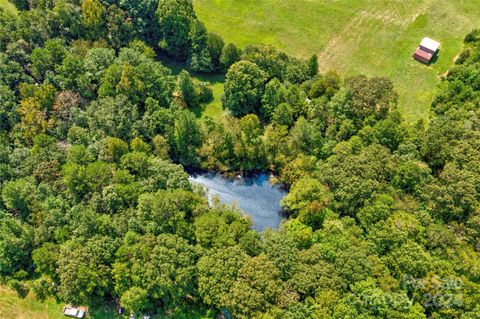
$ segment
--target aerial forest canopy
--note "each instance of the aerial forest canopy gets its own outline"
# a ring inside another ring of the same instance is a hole
[[[465,38],[465,48],[443,80],[440,92],[433,102],[430,121],[407,126],[397,109],[397,95],[390,79],[360,76],[344,79],[334,73],[319,74],[316,55],[307,60],[293,58],[270,46],[237,47],[210,33],[198,18],[190,0],[13,0],[20,13],[16,17],[0,9],[0,282],[22,293],[31,289],[40,299],[53,296],[69,304],[95,306],[118,303],[131,314],[154,313],[172,317],[218,318],[221,314],[241,318],[363,318],[452,318],[467,319],[480,318],[480,32],[474,31]],[[271,171],[290,191],[281,203],[289,216],[279,229],[257,233],[237,209],[219,204],[210,206],[201,189],[190,184],[185,168],[212,170],[225,173]],[[225,73],[225,90],[222,102],[229,115],[219,120],[200,118],[191,110],[213,99],[210,84],[191,76],[188,71]],[[186,69],[176,75],[160,61],[167,58],[182,62]]]

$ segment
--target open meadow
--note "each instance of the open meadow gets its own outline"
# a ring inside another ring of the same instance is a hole
[[[62,305],[50,299],[45,302],[40,302],[31,294],[23,299],[19,298],[15,292],[3,286],[0,286],[0,319],[28,319],[32,318],[39,319],[59,319],[64,318],[62,314]]]
[[[392,79],[400,96],[399,107],[408,121],[412,122],[428,116],[429,106],[441,77],[447,70],[461,48],[463,37],[472,29],[480,27],[480,0],[393,0],[387,1],[369,0],[194,0],[195,8],[199,17],[206,25],[209,30],[222,36],[226,42],[233,42],[242,47],[248,44],[272,44],[290,54],[299,57],[307,57],[313,54],[318,54],[321,71],[335,70],[343,76],[362,74],[370,76],[387,76]],[[425,35],[435,39],[442,44],[438,61],[429,67],[412,60],[412,53]]]
[[[52,297],[44,301],[39,301],[33,293],[29,293],[25,298],[20,298],[17,293],[4,286],[0,286],[0,319],[61,319],[66,318],[62,312],[64,304],[56,301]],[[90,312],[88,319],[111,319],[120,318],[113,314],[111,309],[107,308],[104,310],[102,309]]]
[[[5,10],[9,12],[17,14],[16,13],[16,9],[14,5],[12,4],[7,0],[0,0],[0,7],[5,9]]]

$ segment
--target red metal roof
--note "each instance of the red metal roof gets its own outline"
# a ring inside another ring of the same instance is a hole
[[[419,47],[415,52],[413,57],[416,59],[421,61],[427,63],[431,60],[433,56],[431,53],[424,51]]]

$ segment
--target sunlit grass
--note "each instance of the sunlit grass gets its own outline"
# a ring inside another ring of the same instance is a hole
[[[18,297],[17,293],[9,289],[4,286],[0,286],[0,319],[63,319],[67,318],[63,314],[63,310],[64,304],[59,302],[52,298],[50,298],[44,301],[39,301],[32,292],[24,298]],[[112,307],[105,307],[105,309],[90,309],[88,318],[93,319],[121,319],[114,315]]]
[[[3,8],[7,11],[14,14],[17,14],[17,10],[13,4],[12,4],[7,0],[0,0],[0,7]]]

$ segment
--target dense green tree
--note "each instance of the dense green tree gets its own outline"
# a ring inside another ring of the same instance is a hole
[[[242,318],[250,318],[253,316],[265,311],[270,307],[276,303],[284,287],[282,282],[279,278],[279,271],[270,260],[264,254],[247,259],[243,264],[238,273],[236,281],[233,284],[228,295],[227,306],[232,312],[235,317]]]
[[[27,10],[29,7],[29,1],[27,0],[12,0],[14,1],[10,1],[18,8],[16,9],[23,10]]]
[[[30,254],[33,244],[33,234],[31,229],[29,226],[14,218],[6,215],[2,213],[0,216],[0,274],[3,276],[9,276],[22,269],[28,269],[30,266]]]
[[[177,120],[175,122],[174,134],[175,146],[175,152],[179,162],[186,166],[196,165],[198,162],[197,148],[201,147],[201,135],[198,123],[193,113],[186,111],[180,113]]]
[[[222,38],[218,35],[214,33],[208,33],[207,45],[211,59],[213,70],[214,71],[221,71],[223,67],[222,68],[221,58],[223,50],[225,44]]]
[[[11,130],[11,129],[18,121],[18,114],[16,110],[18,106],[14,92],[4,85],[0,85],[0,130],[7,131]]]
[[[318,62],[318,58],[317,55],[313,55],[308,61],[308,65],[309,75],[312,77],[317,75],[318,73],[319,66]]]
[[[114,62],[115,58],[115,52],[113,49],[103,48],[92,48],[87,51],[85,56],[84,63],[85,70],[90,77],[92,81],[100,81],[102,78],[107,68]]]
[[[111,166],[103,162],[92,162],[94,163],[89,163],[85,166],[72,163],[67,163],[62,170],[63,181],[71,193],[79,200],[83,199],[88,194],[96,191],[100,191],[108,184],[108,180],[111,178],[112,174]]]
[[[56,65],[61,64],[65,55],[65,49],[63,41],[59,40],[48,40],[43,48],[37,48],[33,50],[31,54],[32,68],[32,73],[34,77],[38,80],[43,80],[48,72],[53,72]]]
[[[248,46],[242,51],[210,32],[196,17],[191,0],[38,0],[14,3],[22,10],[15,16],[0,8],[0,281],[24,296],[28,287],[41,299],[51,296],[66,303],[96,305],[117,303],[131,313],[177,317],[294,318],[346,318],[469,319],[478,314],[480,266],[479,239],[480,143],[479,83],[480,31],[473,31],[465,37],[464,50],[444,77],[432,104],[431,118],[409,125],[396,109],[398,99],[390,79],[359,76],[342,81],[334,72],[319,74],[317,56],[302,61],[269,46]],[[288,216],[275,231],[255,232],[251,221],[236,209],[222,204],[218,198],[207,200],[204,188],[192,184],[182,164],[191,169],[218,171],[229,176],[260,171],[272,173],[271,183],[282,183],[288,193],[282,202]],[[233,116],[209,118],[200,105],[214,100],[211,85],[191,77],[185,70],[176,75],[159,62],[158,53],[183,62],[194,71],[226,71],[224,106]]]
[[[179,190],[159,191],[154,194],[143,194],[138,198],[137,215],[138,221],[144,224],[138,225],[140,229],[144,229],[145,232],[158,234],[166,232],[182,234],[186,237],[192,237],[192,225],[186,221],[192,221],[194,216],[204,203],[203,199],[183,190]]]
[[[160,63],[151,60],[146,56],[131,50],[123,50],[117,60],[122,64],[113,64],[108,67],[103,76],[98,92],[101,97],[124,95],[130,99],[134,104],[143,104],[148,97],[155,98],[161,105],[168,106],[174,87],[173,79],[170,76],[170,71]],[[129,59],[128,63],[122,63],[122,59]],[[131,61],[135,56],[141,61]],[[133,65],[129,63],[138,64]]]
[[[220,63],[224,71],[226,71],[235,63],[239,61],[242,53],[240,49],[238,49],[233,43],[229,43],[223,47],[222,52],[220,58]]]
[[[148,155],[149,153],[150,155],[150,145],[144,141],[140,138],[136,137],[130,143],[130,147],[132,151],[136,152],[140,152]]]
[[[197,242],[203,247],[209,249],[226,247],[244,243],[244,241],[250,231],[250,222],[238,214],[238,212],[229,210],[219,209],[220,210],[210,212],[198,217],[195,221],[195,233]]]
[[[79,56],[75,55],[67,55],[63,60],[61,65],[57,66],[56,71],[57,75],[56,77],[56,81],[60,87],[64,90],[76,90],[80,91],[84,85],[83,81],[84,79],[83,75],[85,72],[83,63],[83,58]]]
[[[234,116],[240,116],[258,112],[262,96],[264,92],[264,86],[266,82],[266,75],[256,64],[245,61],[240,61],[231,66],[226,76],[225,89],[225,95],[223,103],[226,108],[229,109]]]
[[[192,70],[198,72],[209,72],[213,71],[214,67],[212,59],[208,45],[208,34],[207,30],[205,26],[201,21],[197,20],[193,20],[190,27],[189,37],[190,39],[190,48],[189,65]]]
[[[116,245],[113,239],[102,237],[89,240],[85,246],[78,242],[67,242],[61,248],[59,255],[57,272],[60,280],[59,291],[60,296],[66,301],[76,304],[88,304],[97,301],[107,293],[111,293],[112,285],[112,280],[110,276],[111,270],[109,266],[116,249]]]
[[[152,140],[153,147],[153,151],[156,155],[162,159],[168,159],[169,157],[170,147],[167,140],[163,136],[159,135],[156,135]]]
[[[35,270],[39,273],[44,274],[52,278],[56,278],[57,262],[59,255],[59,248],[57,244],[47,242],[40,247],[32,251],[32,259],[35,265]]]
[[[339,90],[341,85],[339,76],[335,73],[329,72],[321,76],[312,83],[309,89],[308,94],[309,98],[318,98],[322,96],[326,96],[329,98],[333,97],[338,90]]]
[[[177,84],[180,95],[188,107],[198,107],[199,100],[195,90],[195,86],[193,80],[190,75],[185,69],[179,74]]]
[[[262,97],[261,106],[261,114],[266,120],[270,120],[276,112],[276,108],[282,103],[286,102],[285,97],[285,89],[282,83],[276,78],[266,84],[264,93]],[[282,121],[277,120],[277,123],[281,123]]]
[[[269,81],[274,78],[277,78],[283,81],[285,78],[287,66],[288,66],[289,58],[286,54],[278,50],[269,44],[268,46],[247,46],[244,50],[242,56],[242,60],[245,60],[255,64],[265,73]]]
[[[236,167],[243,171],[251,171],[263,169],[266,167],[266,162],[265,145],[262,136],[262,129],[260,125],[260,122],[257,116],[253,114],[249,114],[238,120],[234,120],[233,142],[233,150],[235,155]]]
[[[134,151],[126,154],[121,157],[120,162],[121,167],[129,171],[132,175],[143,177],[147,173],[148,165],[148,155],[143,152]]]
[[[134,22],[132,22],[129,16],[130,12],[125,11],[113,4],[108,7],[106,11],[107,12],[106,23],[107,34],[106,37],[111,45],[116,48],[120,48],[127,45],[132,39],[132,35],[134,32]]]
[[[89,32],[89,36],[93,39],[103,35],[104,31],[106,10],[105,8],[99,0],[82,0],[82,12],[83,16],[84,24]]]
[[[153,157],[148,159],[148,170],[146,174],[147,177],[142,181],[142,188],[144,192],[154,192],[160,189],[174,189],[176,188],[188,190],[192,189],[188,180],[188,176],[181,165],[174,164],[169,161]]]
[[[475,175],[467,170],[461,170],[454,164],[448,163],[444,169],[436,182],[427,186],[427,191],[425,195],[428,199],[433,199],[430,203],[434,206],[430,208],[435,215],[447,221],[452,220],[463,220],[478,206],[477,194],[475,184]]]
[[[391,267],[393,274],[394,272],[397,276],[408,275],[418,278],[425,275],[432,267],[432,259],[429,253],[420,245],[412,241],[408,241],[394,249],[386,258],[386,263]]]
[[[148,296],[148,292],[144,289],[137,287],[133,287],[122,294],[121,298],[120,303],[129,313],[134,314],[138,314],[146,310],[150,309],[151,305]]]
[[[190,47],[190,40],[189,36],[191,23],[196,19],[196,17],[191,0],[159,0],[156,12],[156,16],[158,20],[158,24],[160,36],[160,41],[159,45],[161,49],[165,50],[169,55],[178,60],[185,61],[188,56],[188,54]]]
[[[128,20],[123,22],[126,23],[131,20],[132,27],[128,32],[130,37],[135,38],[142,38],[152,45],[156,45],[160,36],[158,28],[158,21],[156,17],[156,11],[158,7],[158,0],[124,0],[119,2],[116,4],[128,14]]]
[[[294,150],[296,154],[303,153],[309,155],[320,155],[323,144],[323,140],[318,130],[313,123],[309,122],[304,118],[300,117],[296,122],[290,133],[289,141],[290,147]]]
[[[314,296],[317,293],[330,289],[337,291],[341,291],[342,287],[342,282],[338,275],[338,272],[333,265],[328,263],[323,260],[320,252],[316,246],[311,247],[313,248],[299,252],[298,258],[294,273],[288,282],[291,287],[300,293],[302,297]]]
[[[292,109],[291,105],[287,103],[280,103],[275,109],[275,110],[272,115],[272,121],[274,124],[289,127],[293,126],[294,122],[294,112]]]
[[[296,242],[291,238],[281,233],[266,233],[265,240],[263,244],[263,249],[268,258],[276,267],[279,271],[280,278],[285,281],[289,280],[293,275],[296,269],[298,262],[298,253],[299,253]]]
[[[116,162],[120,161],[121,157],[128,152],[128,144],[124,141],[118,138],[112,137],[107,137],[107,138],[100,140],[97,145],[99,155],[99,159],[103,160],[107,162]]]
[[[0,83],[5,86],[17,92],[18,92],[18,85],[21,83],[32,83],[34,80],[34,78],[25,74],[24,69],[20,63],[11,59],[4,53],[0,51]]]
[[[385,194],[381,194],[376,198],[374,199],[364,207],[357,213],[357,217],[360,225],[366,229],[368,229],[375,225],[379,222],[386,219],[391,215],[393,211],[393,207],[395,203],[394,199],[392,197]]]
[[[237,246],[233,246],[227,248],[211,250],[206,255],[201,257],[198,262],[198,278],[199,292],[203,299],[207,304],[222,308],[228,303],[229,291],[230,288],[236,280],[238,272],[247,258],[247,256],[243,250]]]
[[[327,162],[321,166],[322,175],[322,179],[331,190],[337,206],[340,210],[345,210],[351,213],[356,213],[374,193],[379,191],[385,188],[385,182],[389,177],[389,173],[392,166],[392,157],[388,150],[378,145],[372,145],[362,150],[357,154],[351,142],[344,142],[337,145],[334,151],[334,155],[329,158]]]
[[[395,171],[395,175],[392,181],[394,185],[403,190],[409,193],[417,194],[421,193],[423,188],[432,178],[430,169],[425,163],[416,161],[405,161],[397,165]]]
[[[282,201],[282,204],[286,210],[294,214],[300,213],[304,211],[313,209],[313,207],[325,207],[329,199],[329,193],[327,188],[316,179],[309,177],[305,177],[300,179],[293,184],[289,193]]]
[[[285,81],[292,83],[299,84],[303,83],[311,77],[310,72],[312,72],[309,65],[304,61],[299,59],[295,59],[290,57],[286,66],[283,77]]]
[[[5,207],[15,215],[25,218],[28,217],[29,213],[34,209],[35,200],[36,184],[34,179],[30,177],[9,181],[3,186],[2,191],[2,199]]]
[[[139,120],[139,115],[138,110],[135,105],[133,105],[125,95],[118,95],[115,97],[108,97],[102,98],[94,102],[87,108],[87,112],[89,115],[89,127],[91,131],[96,133],[100,136],[109,136],[116,137],[127,140],[131,138],[134,130],[136,121]]]
[[[195,269],[195,255],[191,246],[183,239],[173,234],[162,234],[156,237],[151,235],[140,236],[133,233],[128,233],[122,245],[117,253],[118,257],[113,267],[113,272],[115,280],[115,288],[123,300],[127,298],[133,287],[142,287],[147,293],[150,300],[161,300],[162,306],[167,309],[178,304],[184,296],[193,292],[194,286],[193,278]],[[142,300],[142,306],[146,304],[146,300]]]
[[[357,119],[362,120],[371,117],[378,120],[386,117],[389,111],[390,111],[396,107],[398,96],[394,90],[392,82],[386,78],[376,78],[368,79],[362,75],[354,78],[347,79],[345,84],[351,95],[350,107],[348,112],[346,115],[353,119]]]

